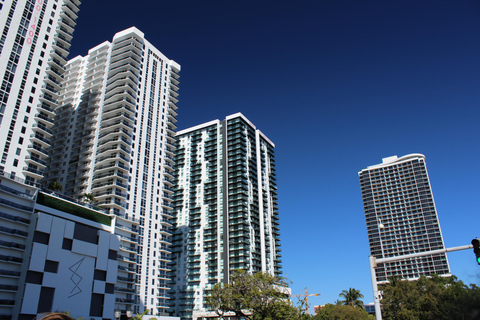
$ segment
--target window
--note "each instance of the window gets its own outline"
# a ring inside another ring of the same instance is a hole
[[[17,167],[18,165],[18,159],[14,159],[13,164],[14,167]]]

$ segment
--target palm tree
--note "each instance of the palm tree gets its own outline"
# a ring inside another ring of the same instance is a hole
[[[52,190],[53,192],[58,191],[62,191],[63,189],[63,187],[61,183],[57,180],[56,180],[52,182],[51,182],[48,187],[48,189]]]
[[[362,299],[365,297],[360,293],[360,291],[353,288],[349,288],[349,290],[343,290],[339,295],[339,297],[346,299],[341,301],[344,305],[350,305],[356,307],[364,308]]]
[[[91,204],[95,203],[96,201],[96,199],[93,194],[89,193],[87,193],[83,195],[83,201],[88,203]]]
[[[141,315],[137,313],[138,314],[131,319],[133,320],[142,320],[143,316],[147,314],[150,310],[148,309],[146,309]]]

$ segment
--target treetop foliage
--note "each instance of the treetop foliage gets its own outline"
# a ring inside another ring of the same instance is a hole
[[[299,310],[293,306],[288,297],[286,290],[288,286],[285,279],[276,277],[272,275],[260,272],[252,275],[240,270],[232,274],[228,284],[220,283],[215,285],[206,300],[207,305],[221,317],[224,317],[227,312],[233,312],[236,317],[243,317],[246,319],[255,320],[270,319],[268,320],[299,319]]]
[[[368,314],[364,309],[360,307],[356,307],[349,304],[345,305],[335,304],[326,304],[323,308],[318,310],[317,314],[310,319],[315,320],[373,320],[374,316]]]
[[[388,284],[380,285],[379,289],[382,293],[383,299],[381,300],[382,308],[382,315],[384,319],[412,320],[443,320],[457,319],[466,320],[480,319],[480,288],[475,285],[468,286],[454,276],[450,277],[441,277],[433,273],[431,277],[422,276],[416,281],[411,281],[401,280],[397,277],[392,277]]]

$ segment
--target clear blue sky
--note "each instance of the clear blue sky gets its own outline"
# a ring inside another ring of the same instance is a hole
[[[116,32],[135,26],[144,32],[147,39],[168,57],[182,64],[178,127],[182,129],[241,111],[276,144],[277,171],[284,273],[292,282],[293,294],[302,293],[304,287],[322,296],[309,299],[314,305],[334,302],[342,290],[354,287],[365,295],[365,303],[373,301],[368,263],[369,248],[357,172],[367,166],[379,163],[383,157],[420,152],[425,155],[446,247],[470,244],[471,239],[480,235],[480,149],[480,0],[474,0],[367,0],[257,1],[209,0],[143,1],[83,0],[70,56],[87,54],[88,49],[113,37]],[[480,268],[474,260],[473,250],[448,253],[452,273],[467,283],[480,284]]]

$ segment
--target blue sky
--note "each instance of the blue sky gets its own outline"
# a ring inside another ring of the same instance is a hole
[[[182,64],[178,124],[180,130],[240,111],[275,143],[284,273],[292,283],[293,294],[300,294],[306,286],[310,292],[323,295],[309,299],[313,305],[334,302],[342,290],[354,287],[365,295],[365,302],[373,301],[368,263],[369,248],[357,172],[367,166],[380,163],[383,157],[416,153],[425,154],[445,244],[449,247],[470,244],[471,239],[480,235],[479,207],[480,181],[479,159],[480,81],[480,0],[403,0],[357,0],[273,1],[269,0],[141,1],[85,0],[81,6],[70,57],[87,54],[88,49],[113,37],[116,32],[135,26],[144,32],[147,39],[168,57]],[[452,273],[467,283],[480,284],[479,268],[474,259],[473,250],[448,253]]]

